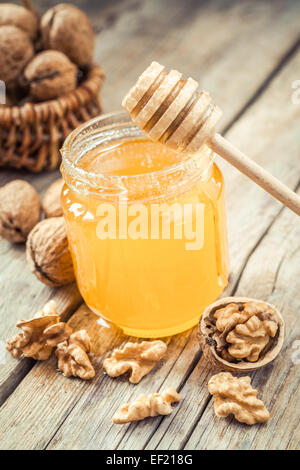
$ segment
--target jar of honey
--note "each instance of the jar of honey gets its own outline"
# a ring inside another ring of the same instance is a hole
[[[150,141],[130,120],[126,112],[100,116],[82,125],[70,134],[63,145],[61,170],[65,183],[62,193],[62,204],[78,287],[88,307],[98,315],[122,328],[125,334],[147,338],[155,338],[176,334],[196,325],[205,307],[219,296],[227,283],[228,272],[227,236],[223,178],[210,149],[206,147],[196,154],[188,155],[170,149],[159,143]]]

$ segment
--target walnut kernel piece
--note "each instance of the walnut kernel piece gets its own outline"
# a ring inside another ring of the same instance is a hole
[[[42,207],[45,214],[46,218],[53,217],[59,217],[63,215],[61,204],[61,193],[64,183],[63,179],[61,178],[50,185],[46,192],[42,201]]]
[[[21,180],[15,180],[0,188],[0,235],[10,242],[19,243],[25,242],[29,233],[38,222],[40,219],[40,201],[39,196],[33,186],[25,181]]]
[[[93,53],[94,49],[95,37],[92,25],[86,14],[75,6],[66,4],[59,4],[47,11],[43,16],[41,20],[41,27],[44,49],[52,49],[63,52],[67,56],[80,67],[86,66],[92,62]]]
[[[245,359],[250,362],[255,362],[259,359],[259,355],[269,342],[270,338],[274,338],[278,329],[278,324],[273,320],[261,320],[258,316],[254,315],[245,322],[246,323],[237,324],[233,330],[229,332],[226,338],[227,343],[231,343],[233,345],[228,347],[228,353],[234,358],[240,360]]]
[[[29,234],[26,246],[26,251],[27,261],[32,271],[42,283],[52,286],[59,286],[67,284],[75,280],[71,255],[69,249],[65,225],[63,217],[53,217],[39,222]]]
[[[55,353],[58,359],[58,369],[67,377],[75,376],[85,380],[92,379],[95,375],[95,371],[90,361],[88,354],[91,350],[90,338],[85,330],[81,330],[74,333],[65,341],[58,345]]]
[[[254,370],[272,361],[279,353],[283,343],[284,335],[284,325],[282,317],[273,305],[262,301],[240,297],[228,297],[217,301],[206,308],[199,323],[199,341],[204,354],[213,365],[224,370],[237,371],[249,371]]]
[[[222,372],[215,375],[209,380],[208,385],[209,392],[214,396],[214,406],[215,412],[218,417],[226,417],[231,414],[240,422],[250,425],[268,421],[270,416],[263,402],[257,398],[258,391],[252,388],[251,383],[251,378],[247,376],[238,378],[233,376],[228,372]]]
[[[112,421],[117,424],[124,424],[130,422],[142,420],[148,417],[154,417],[160,415],[169,415],[173,410],[171,403],[180,401],[180,396],[174,388],[170,387],[161,394],[157,393],[148,395],[142,394],[132,403],[126,403],[121,406],[113,416]]]
[[[24,71],[24,82],[29,88],[29,93],[32,98],[37,101],[41,101],[54,99],[75,89],[77,82],[77,68],[61,51],[42,51],[38,54],[29,62]]]
[[[124,345],[123,348],[115,349],[110,357],[104,360],[103,366],[109,376],[113,377],[117,377],[129,371],[131,371],[129,379],[130,382],[135,384],[137,383],[154,368],[158,361],[163,357],[167,350],[167,345],[162,341],[159,340],[155,341],[144,341],[140,343],[135,343],[129,342]]]
[[[16,327],[23,329],[22,333],[16,335],[6,341],[6,349],[16,358],[20,357],[22,354],[26,357],[30,357],[39,360],[45,360],[50,357],[53,347],[68,338],[72,332],[71,328],[64,322],[59,322],[59,316],[56,309],[56,303],[53,301],[49,301],[31,320],[21,320],[17,322]]]

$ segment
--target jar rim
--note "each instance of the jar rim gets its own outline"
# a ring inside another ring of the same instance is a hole
[[[93,172],[84,169],[75,164],[72,158],[72,144],[74,144],[75,139],[87,129],[94,125],[106,120],[112,120],[116,121],[98,130],[101,132],[110,128],[113,130],[119,124],[125,124],[132,127],[134,129],[140,134],[140,138],[147,138],[143,132],[133,123],[129,115],[126,111],[114,111],[112,112],[99,115],[94,118],[87,121],[76,128],[67,136],[60,151],[62,158],[62,168],[71,175],[76,178],[87,181],[94,177],[95,180],[99,179],[114,182],[121,180],[134,181],[145,177],[149,178],[163,175],[167,175],[173,172],[191,169],[192,170],[195,163],[194,159],[196,154],[189,154],[189,158],[181,161],[162,169],[145,173],[126,175],[113,175],[105,173]],[[205,174],[212,165],[214,161],[214,155],[212,151],[207,166],[204,166],[203,171]],[[181,155],[183,153],[174,149],[169,150]]]

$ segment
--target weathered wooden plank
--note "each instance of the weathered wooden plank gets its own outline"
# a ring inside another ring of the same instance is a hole
[[[49,440],[70,413],[83,393],[91,389],[93,382],[97,388],[101,385],[102,370],[98,367],[97,377],[90,383],[76,379],[68,379],[56,371],[56,360],[53,356],[47,361],[36,363],[14,392],[1,407],[2,418],[0,416],[1,428],[0,433],[1,449],[41,449],[45,448]],[[93,347],[99,354],[104,354],[106,350],[112,348],[116,342],[120,341],[120,335],[113,329],[107,329],[97,322],[95,317],[83,304],[72,318],[70,323],[75,330],[83,327],[87,328],[93,339]],[[12,420],[13,425],[6,426],[8,414]],[[32,422],[30,415],[34,418],[34,427]],[[31,410],[28,416],[28,409]]]
[[[195,421],[195,401],[201,402],[199,413],[209,398],[205,389],[201,398],[198,391],[207,378],[208,371],[204,367],[202,358],[188,382],[187,389],[183,387],[184,403],[193,403],[188,412],[184,406],[181,420],[175,421],[176,414],[180,412],[182,404],[170,417],[127,426],[121,430],[110,424],[110,418],[107,414],[107,386],[111,395],[113,385],[109,382],[101,382],[102,397],[93,405],[94,390],[90,391],[80,399],[51,442],[49,448],[99,448],[143,448],[149,441],[149,448],[159,443],[169,422],[176,423],[173,430],[165,435],[169,443],[174,443],[174,448],[184,444],[186,435]],[[293,186],[299,179],[298,169],[299,163],[297,123],[295,118],[297,114],[296,106],[290,104],[284,93],[278,94],[284,83],[289,83],[291,77],[297,75],[299,63],[297,55],[286,69],[279,75],[259,101],[246,114],[239,124],[237,123],[230,136],[234,140],[234,136],[242,134],[244,138],[243,143],[249,150],[255,151],[257,145],[248,131],[254,127],[244,124],[257,116],[257,128],[264,125],[269,115],[269,107],[276,97],[276,106],[282,111],[281,126],[286,129],[282,138],[285,142],[279,144],[274,138],[274,133],[278,131],[276,124],[265,127],[265,131],[261,138],[265,153],[256,155],[258,161],[262,161],[274,172],[279,172],[282,179]],[[228,183],[233,183],[234,191],[230,190],[228,195],[231,221],[230,232],[232,249],[233,279],[227,292],[232,290],[240,270],[272,223],[274,216],[279,210],[277,203],[241,175],[228,171]],[[159,372],[155,374],[155,389],[157,390],[167,383],[177,386],[192,362],[198,347],[194,334],[186,344],[183,352],[178,356],[173,356],[183,346],[177,343],[175,351],[171,341],[167,364],[168,368],[171,360],[174,365],[171,371],[167,368],[164,360],[160,370],[166,374],[162,382]],[[117,388],[113,388],[118,403],[132,396],[132,386],[122,383],[122,387],[118,382]],[[134,396],[149,390],[148,385],[153,386],[153,377],[150,376],[134,389]],[[280,159],[282,146],[291,150],[284,160]],[[290,218],[297,224],[298,220],[293,213]],[[105,436],[99,431],[105,426],[106,430]],[[263,293],[257,292],[256,297],[264,297]],[[253,211],[257,222],[253,225]],[[179,366],[179,372],[176,364],[185,364]],[[193,389],[195,395],[190,394]],[[163,426],[159,425],[162,420]],[[180,426],[181,434],[178,433]]]
[[[252,155],[267,168],[292,187],[296,187],[300,180],[299,163],[300,157],[299,134],[299,108],[291,102],[291,81],[300,74],[300,53],[298,53],[272,83],[258,102],[254,104],[228,134],[228,138],[234,142],[242,149]],[[261,241],[270,229],[275,211],[279,208],[278,203],[240,174],[225,164],[220,163],[227,178],[230,252],[231,266],[233,274],[229,287],[225,290],[225,295],[230,294],[246,264],[258,248]],[[189,380],[198,382],[199,393],[195,389],[200,405],[194,420],[185,419],[193,410],[182,408],[178,409],[179,416],[172,415],[173,421],[166,434],[166,425],[160,427],[149,444],[150,448],[156,447],[163,448],[171,443],[172,449],[183,446],[186,439],[203,412],[209,398],[205,384],[206,379],[201,372],[205,364],[202,358]],[[261,276],[254,262],[252,276],[248,276],[238,293],[265,299],[271,295],[280,262],[277,255],[280,245],[288,253],[290,240],[286,241],[287,228],[284,224],[272,235],[278,246],[264,245],[263,249],[274,261],[268,260]],[[291,229],[298,233],[299,227],[299,218],[285,209]],[[294,264],[290,269],[299,270],[299,262],[296,257],[288,262]],[[290,282],[287,278],[284,290],[293,298],[293,293],[288,291]],[[177,434],[178,421],[181,423],[182,435]],[[266,218],[270,216],[269,223],[265,225]],[[203,425],[201,418],[197,429]],[[258,135],[258,140],[253,139],[252,135]],[[264,266],[258,260],[257,266]],[[194,439],[190,449],[196,443]]]
[[[299,39],[299,23],[300,5],[298,1],[286,2],[279,0],[264,2],[248,0],[242,2],[234,1],[214,0],[207,2],[199,2],[192,0],[183,2],[165,1],[142,1],[137,8],[120,17],[111,27],[103,31],[97,38],[96,59],[103,67],[107,77],[103,90],[103,104],[106,111],[118,110],[124,94],[136,80],[137,76],[148,66],[151,60],[157,60],[169,67],[173,67],[200,81],[200,86],[209,90],[214,100],[225,112],[220,126],[226,126],[249,100],[285,55],[287,50]]]
[[[256,157],[257,161],[264,163],[271,171],[293,187],[299,182],[299,148],[297,116],[299,110],[291,103],[289,85],[292,77],[297,76],[299,69],[299,53],[279,75],[258,102],[250,108],[241,121],[237,123],[229,134],[229,138],[239,143]],[[233,274],[231,283],[226,292],[230,293],[236,283],[241,270],[272,223],[280,208],[277,202],[270,199],[270,197],[237,172],[226,167],[228,187],[228,202],[230,219],[229,228]],[[164,426],[157,426],[157,421],[128,426],[121,441],[119,431],[107,432],[105,436],[98,436],[96,431],[107,417],[103,416],[102,408],[99,404],[99,416],[94,415],[92,420],[84,418],[87,412],[82,408],[86,398],[82,398],[55,437],[54,441],[50,444],[50,448],[71,448],[75,443],[83,445],[85,438],[91,447],[142,448],[155,433],[153,439],[149,443],[149,448],[158,444],[163,437],[169,421],[175,422],[176,413],[180,413],[181,407],[173,414],[163,421]],[[177,448],[184,444],[186,436],[195,422],[195,408],[191,407],[188,411],[184,408],[180,418],[166,437],[162,446],[167,444],[166,440]],[[197,395],[183,394],[191,399],[192,407],[195,400],[201,402],[198,417],[209,398],[205,388],[202,397],[197,392],[208,376],[204,368],[202,359],[187,385]],[[260,137],[259,148],[248,131],[264,128],[264,132]],[[275,117],[271,118],[274,114],[275,102],[276,109],[280,109],[280,128],[285,130],[278,141],[273,137],[278,135],[279,122]],[[85,433],[81,432],[82,441],[76,433],[73,441],[75,422],[78,426],[78,419],[82,420],[81,430],[86,426]],[[264,298],[264,287],[261,291],[257,290],[256,294],[250,291],[243,294]],[[172,371],[167,377],[168,383],[178,384],[178,376],[172,377]],[[187,369],[193,356],[183,353],[182,358],[185,362]],[[294,214],[289,214],[295,227],[299,221]],[[194,346],[196,351],[197,347],[191,338],[186,347]],[[282,148],[290,150],[282,159]],[[269,276],[276,275],[276,265],[270,272]],[[141,383],[136,394],[141,392]],[[196,381],[199,388],[193,387]],[[178,435],[178,426],[182,431]],[[287,87],[284,94],[283,86]],[[259,152],[262,147],[265,152]],[[160,381],[155,383],[160,387]],[[188,398],[183,401],[189,403]],[[265,282],[270,282],[268,277]]]
[[[225,108],[224,126],[228,123],[239,109],[248,101],[263,79],[268,71],[274,67],[283,53],[293,42],[297,36],[298,26],[295,20],[300,5],[296,1],[283,9],[282,2],[274,1],[272,6],[250,3],[230,2],[227,6],[227,10],[220,12],[220,1],[211,2],[203,8],[190,0],[176,6],[167,2],[142,2],[137,10],[132,8],[132,2],[128,0],[122,10],[124,18],[119,13],[113,27],[100,34],[97,48],[100,63],[103,57],[104,65],[108,75],[107,88],[104,93],[107,97],[107,105],[110,110],[114,107],[113,100],[118,100],[118,108],[122,96],[149,59],[149,54],[153,54],[155,43],[157,47],[157,58],[169,65],[173,65],[197,77],[201,69],[201,83],[212,91],[218,103]],[[26,286],[26,291],[30,290],[29,300],[33,310],[40,306],[31,302],[36,292],[37,283],[34,278],[21,268],[24,257],[20,260],[20,264],[14,264],[14,258],[20,255],[20,248],[10,247],[9,253],[7,242],[1,242],[3,247],[1,254],[2,266],[11,263],[10,276],[7,280],[5,272],[1,272],[1,286],[11,286],[11,279],[18,279],[19,284]],[[22,177],[32,182],[39,192],[43,192],[58,175],[58,171],[53,173],[38,175],[22,174]],[[262,65],[254,61],[246,67],[247,73],[240,66],[241,50],[244,55],[250,43],[252,49],[259,46],[262,52]],[[143,62],[134,62],[120,51],[119,43],[126,43],[126,50],[130,56],[138,45],[144,52]],[[0,185],[21,175],[18,171],[0,171]],[[95,13],[95,4],[89,5],[96,25],[102,14],[106,15],[106,8],[110,8],[106,2],[101,2],[102,9],[99,15]],[[228,64],[225,68],[234,76],[234,80],[228,80],[220,86],[219,80],[224,78],[224,58]],[[201,44],[205,44],[204,50],[198,51],[195,58],[194,45],[196,40]],[[139,25],[142,22],[149,33],[141,38]],[[161,48],[162,35],[168,35],[168,47]],[[210,36],[210,41],[206,40],[207,32],[217,28],[218,32]],[[266,31],[275,39],[271,44]],[[249,41],[249,34],[255,35],[253,41]],[[260,75],[252,73],[258,68]],[[237,51],[234,49],[238,45],[242,48]],[[122,72],[122,83],[118,82]],[[224,43],[228,44],[224,52]],[[46,287],[43,292],[50,292]],[[228,103],[223,102],[226,96]],[[227,106],[231,113],[226,112]],[[133,29],[132,22],[136,25]]]
[[[138,438],[137,446],[142,445],[143,437],[159,425],[160,419],[147,420],[141,423],[118,426],[111,422],[112,415],[122,403],[132,400],[142,393],[153,393],[171,385],[180,388],[181,383],[188,371],[188,366],[193,360],[198,351],[195,339],[195,330],[174,337],[170,340],[166,357],[157,365],[155,369],[136,386],[130,384],[124,376],[113,380],[106,376],[95,387],[98,393],[92,388],[76,403],[76,412],[70,414],[66,428],[63,424],[63,432],[58,431],[50,443],[47,449],[63,449],[75,447],[81,449],[106,449],[115,448],[122,439],[126,430],[130,435],[133,431]],[[80,415],[80,427],[76,424]],[[192,333],[193,340],[188,341]],[[101,432],[105,428],[105,433]]]
[[[9,448],[20,449],[26,448],[35,449],[43,449],[55,433],[57,427],[62,426],[64,421],[79,401],[83,409],[84,422],[91,424],[95,421],[100,427],[100,431],[96,433],[95,439],[105,439],[107,432],[115,434],[116,428],[110,421],[111,415],[118,404],[118,400],[128,399],[136,393],[134,385],[128,383],[125,377],[113,380],[103,373],[101,366],[103,355],[114,347],[123,343],[125,337],[119,331],[102,326],[102,322],[83,305],[68,323],[75,329],[86,328],[91,336],[93,350],[102,356],[95,357],[93,362],[97,373],[95,379],[89,383],[74,379],[68,379],[55,371],[55,358],[43,363],[36,364],[14,392],[3,405],[0,411],[0,422],[4,424],[0,432],[0,447],[5,449]],[[170,368],[170,361],[181,355],[190,331],[177,337],[173,338],[165,361],[143,380],[142,387],[148,394],[153,388],[153,376],[159,382],[163,383]],[[93,447],[93,438],[82,431],[87,427],[76,426],[76,417],[74,423],[77,442],[71,448],[87,448],[87,443],[91,439],[90,446]],[[179,360],[176,364],[178,382],[183,377],[186,370],[186,363]],[[98,423],[98,409],[106,410],[102,417],[102,422]],[[32,425],[31,416],[35,418],[34,433],[30,431]],[[196,352],[190,349],[189,353],[190,357]],[[55,395],[55,401],[48,399]],[[24,401],[24,393],[29,399]],[[8,424],[12,418],[14,425]],[[43,384],[43,392],[41,395],[41,384]],[[11,414],[11,406],[15,410]],[[122,427],[117,430],[122,433]],[[112,396],[116,397],[112,403]],[[47,421],[47,428],[43,425]],[[101,432],[105,427],[105,433]],[[93,430],[92,426],[87,429]]]
[[[299,294],[300,284],[299,272],[300,260],[300,221],[295,222],[294,215],[286,209],[274,224],[258,248],[250,258],[244,271],[238,288],[237,295],[257,296],[277,305],[282,312],[286,325],[286,335],[284,347],[279,357],[271,364],[252,374],[254,387],[259,390],[259,396],[265,403],[271,415],[270,421],[266,424],[251,427],[237,423],[233,418],[219,419],[214,415],[212,399],[209,403],[186,445],[186,449],[299,449],[300,441],[299,407],[300,403],[300,392],[299,388],[300,372],[299,364],[293,362],[292,354],[294,341],[298,340],[300,336],[299,312],[300,306],[300,298]],[[164,448],[168,440],[164,438],[159,444],[159,448]]]
[[[0,339],[0,403],[1,405],[31,368],[35,362],[30,359],[26,358],[19,360],[14,359],[5,349],[5,340],[9,337],[16,333],[15,323],[18,319],[29,318],[34,315],[39,308],[48,300],[52,298],[57,301],[58,310],[63,320],[67,319],[74,311],[82,301],[81,297],[75,284],[70,285],[56,290],[47,288],[41,284],[32,288],[32,284],[21,280],[19,283],[17,280],[11,282],[11,287],[9,288],[6,296],[1,298],[1,306]],[[26,272],[24,265],[23,259],[20,265],[20,270]],[[24,278],[29,275],[25,273]]]
[[[248,207],[247,214],[245,209],[242,214],[244,218],[246,217],[246,222],[241,216],[235,217],[235,212],[230,212],[230,221],[233,217],[234,223],[231,227],[231,235],[235,243],[241,240],[246,241],[246,245],[245,249],[243,249],[240,255],[240,242],[234,253],[233,259],[237,260],[234,268],[236,274],[236,266],[238,268],[244,264],[247,258],[252,251],[260,237],[269,226],[273,217],[275,216],[279,209],[276,203],[270,202],[267,196],[260,193],[260,190],[254,189],[251,190],[251,186],[247,185],[241,177],[235,178],[234,173],[230,168],[230,173],[232,176],[229,181],[232,182],[231,189],[232,195],[237,191],[239,197],[235,199],[243,202],[242,203],[246,202],[248,198],[252,199],[254,208],[261,212],[258,218],[258,224],[262,224],[260,228],[258,225],[252,229],[250,218],[252,217],[251,208]],[[274,9],[278,12],[273,16],[273,9],[272,12],[272,20],[275,24],[274,35],[274,40],[277,34],[279,35],[280,41],[278,41],[278,48],[274,47],[274,41],[272,44],[272,51],[268,49],[268,53],[272,55],[272,59],[269,61],[269,57],[264,57],[265,63],[260,66],[265,67],[264,74],[268,67],[272,68],[277,61],[280,56],[280,51],[284,51],[288,45],[292,44],[292,43],[296,37],[297,32],[292,22],[291,30],[291,36],[289,36],[290,33],[286,33],[282,39],[283,31],[283,25],[286,27],[286,23],[288,22],[288,15],[285,11],[285,19],[282,23],[279,21],[278,10],[279,12],[279,2],[273,2],[278,6]],[[121,89],[118,85],[119,78],[121,73],[126,72],[126,67],[132,66],[132,61],[133,60],[129,61],[130,57],[127,57],[126,62],[123,58],[123,53],[121,58],[120,55],[120,50],[118,55],[117,52],[117,48],[116,38],[114,38],[114,41],[110,43],[109,39],[110,37],[108,30],[106,35],[106,33],[102,35],[103,45],[104,48],[107,47],[107,71],[114,71],[115,82],[114,87],[115,87],[114,92],[117,90],[121,97]],[[40,448],[47,442],[47,438],[50,439],[55,430],[55,421],[58,427],[66,417],[71,410],[75,402],[71,399],[70,403],[73,405],[68,407],[69,403],[67,400],[62,402],[58,408],[56,417],[51,417],[49,428],[47,431],[47,436],[41,436],[37,440],[37,434],[33,434],[31,442],[24,441],[28,447],[36,446]],[[128,53],[133,52],[133,36],[135,40],[136,39],[138,31],[130,32],[130,27],[128,30],[128,27],[135,17],[135,15],[128,13],[126,18],[120,19],[115,25],[117,26],[112,30],[115,30],[114,36],[117,33],[115,32],[120,30],[120,38],[125,41],[127,40],[126,45],[128,42]],[[295,160],[293,154],[291,160],[289,155],[284,164],[289,165],[289,169],[281,175],[282,167],[283,166],[279,166],[276,170],[276,166],[273,161],[270,165],[271,169],[279,172],[279,176],[282,176],[282,179],[289,183],[293,186],[296,178],[296,174],[292,175],[293,171],[295,172]],[[156,58],[159,60],[164,61],[164,56],[167,52],[171,53],[170,49],[159,46],[159,37],[161,41],[162,36],[157,35],[164,33],[159,33],[158,29],[166,29],[164,24],[159,27],[155,28],[154,31],[155,38],[152,37],[152,41],[156,41],[157,37],[156,48],[157,49],[153,48],[153,51],[157,53],[155,57],[152,58]],[[187,18],[184,23],[179,23],[179,31],[177,36],[176,33],[176,29],[174,26],[173,34],[170,33],[171,38],[176,37],[181,44],[183,38],[186,38],[190,33],[185,31],[190,31],[189,27],[186,26],[190,26],[190,22],[195,20],[190,16],[187,22]],[[140,48],[136,57],[143,57],[144,63],[138,63],[139,70],[140,72],[143,68],[149,61],[150,54],[149,51],[151,43],[151,33],[147,39],[145,44]],[[106,422],[104,417],[96,416],[93,421],[93,426],[89,420],[87,426],[92,426],[89,430],[89,434],[96,433],[92,445],[98,445],[99,442],[97,434],[97,429],[100,433],[101,427]],[[41,400],[37,393],[30,405],[28,403],[29,408],[27,411],[18,411],[21,416],[22,413],[22,419],[26,419],[27,423],[26,432],[30,434],[30,426],[35,426],[36,423],[30,422],[27,418],[27,413],[29,413],[29,409],[34,410],[35,410]],[[67,420],[66,425],[72,424],[70,425],[69,432],[73,432],[72,423],[75,427],[78,422],[77,415],[77,407],[75,407],[74,411],[76,414],[71,413],[70,417]],[[261,79],[260,74],[258,78],[253,81],[253,69],[248,71],[250,78],[248,82],[247,82],[252,92],[252,84],[255,82],[253,86],[253,90],[257,90],[257,85],[259,84]],[[153,20],[154,16],[152,15],[147,16],[147,10],[142,10],[140,19],[143,19],[144,23],[149,26]],[[200,62],[194,63],[192,67],[197,67],[208,62],[206,69],[212,72],[213,66],[209,64],[209,55],[205,59],[202,57]],[[242,85],[244,81],[239,82],[241,79],[243,74],[240,67],[236,64],[234,69],[237,79],[234,83]],[[245,95],[239,92],[239,96],[236,100],[236,102],[239,102],[239,106],[249,100],[250,94],[248,94],[244,91]],[[138,443],[138,446],[145,445],[141,442],[146,442],[146,439],[150,439],[153,432],[153,427],[151,423],[151,425],[147,424],[149,433],[146,433],[146,438],[143,434],[143,441]],[[122,88],[124,85],[124,91],[134,80],[136,76],[137,72],[137,68],[131,70],[132,75],[132,79],[128,80],[128,86],[123,79],[122,81]],[[104,401],[103,405],[107,405],[109,409],[109,405],[111,398],[109,391],[109,385],[104,388],[103,394],[108,393],[106,402]],[[138,427],[136,433],[132,431],[132,439],[128,441],[128,445],[134,446],[134,441],[136,441],[138,432],[141,429]],[[183,364],[185,364],[184,369],[186,371],[190,362],[190,355],[182,357],[180,356]],[[122,438],[124,434],[122,430],[119,428],[118,434],[113,441],[113,445],[118,443]],[[249,142],[249,140],[245,140],[247,146],[246,150],[250,152],[252,150],[254,154],[255,147],[254,142]],[[60,439],[60,434],[58,434],[55,439],[57,439],[57,446],[63,448],[67,444],[66,441]],[[266,152],[267,156],[265,162],[260,154],[257,160],[262,161],[268,165],[269,161],[270,153],[269,155],[269,148]],[[257,29],[255,35],[258,45],[261,41],[263,36],[263,29],[262,29],[259,36]],[[109,85],[112,86],[111,91],[107,91],[107,98],[109,93],[112,98],[119,102],[119,98],[116,97],[117,93],[113,94],[113,86]],[[221,53],[221,48],[219,48],[218,53],[212,56],[217,64],[220,59]],[[23,432],[25,432],[21,425],[20,425],[15,428],[16,434],[17,437],[19,432],[21,437]],[[227,96],[226,87],[229,86],[227,82],[222,85],[222,95]],[[291,137],[292,133],[289,132],[289,137],[285,139],[285,145],[288,145],[292,142],[294,142]],[[267,139],[263,140],[262,146],[270,145],[271,140],[269,135]],[[177,67],[180,68],[184,71],[182,67],[185,63],[187,67],[188,62],[184,59],[183,63],[173,64]],[[103,442],[101,440],[101,445],[105,446],[110,444],[109,440],[111,436],[109,434],[109,439]],[[194,55],[185,48],[186,57],[194,57]],[[205,37],[204,32],[208,30],[203,29],[203,36],[199,40],[202,38],[202,41],[206,46],[208,41],[204,42]],[[38,390],[39,381],[41,377],[37,374],[36,381],[36,386]],[[113,50],[113,47],[116,53],[113,57],[109,54],[109,50]],[[208,54],[211,54],[217,47],[215,43],[213,48],[209,50]],[[182,16],[182,10],[179,10],[177,22]],[[212,89],[213,83],[206,82],[208,83],[207,88]],[[26,390],[26,387],[20,391],[19,397],[21,402],[22,391]],[[193,26],[194,38],[196,33],[196,24]],[[28,383],[24,379],[25,386],[22,382],[22,386],[29,387]],[[10,410],[9,406],[13,406],[13,403],[10,399],[10,404],[7,409],[6,412]],[[244,186],[244,191],[237,187],[241,186],[241,182]],[[48,411],[47,405],[48,404],[42,403],[42,408],[45,407]],[[85,404],[85,408],[87,407],[86,396],[83,401]],[[239,213],[240,208],[235,204],[235,211],[237,209]],[[259,192],[260,195],[257,203],[256,196]],[[110,384],[113,382],[107,378],[107,384]],[[153,424],[156,428],[157,421],[153,420]],[[293,15],[297,11],[293,5]],[[183,43],[187,46],[188,43],[187,38]],[[200,22],[198,25],[200,31],[200,27],[204,24]],[[34,368],[35,372],[40,366],[40,364]],[[183,4],[189,6],[190,6],[190,1]],[[232,44],[236,40],[232,35]],[[47,393],[51,393],[51,386],[47,391]],[[231,202],[232,198],[229,191],[229,199]],[[279,148],[277,148],[277,155],[281,154],[281,151],[279,154]],[[294,115],[293,113],[291,117],[289,112],[290,119],[292,120]],[[238,132],[236,137],[238,140],[240,136]],[[85,424],[85,416],[81,419]],[[46,366],[42,365],[43,370],[46,370]],[[224,12],[222,12],[222,18],[224,21]],[[140,388],[138,392],[136,388],[135,393],[139,393],[140,393]],[[14,447],[15,443],[12,438],[12,444]],[[254,201],[252,198],[253,193],[255,194]],[[79,407],[81,407],[83,403],[79,402]],[[240,35],[242,36],[244,32],[240,31]],[[121,61],[123,68],[119,67]],[[193,73],[189,68],[187,72]],[[231,59],[228,58],[231,67]],[[191,346],[196,345],[192,341]],[[53,441],[53,447],[55,447],[55,441]],[[74,448],[76,447],[76,443],[74,441]],[[208,24],[212,27],[212,22]],[[232,26],[230,29],[228,26],[228,30],[233,29]],[[279,123],[277,123],[278,128],[280,128]],[[261,68],[262,67],[258,66],[260,72]],[[248,31],[248,36],[248,40],[250,34]],[[258,122],[264,122],[264,119]],[[202,9],[200,12],[204,14]],[[255,23],[252,17],[253,22],[252,25]],[[229,168],[225,171],[229,172]],[[45,376],[41,376],[46,380]],[[218,22],[218,26],[222,27],[221,26]],[[264,214],[263,211],[267,208]],[[127,37],[129,33],[130,38]],[[168,40],[168,44],[170,44],[169,39]],[[177,50],[175,46],[174,51]],[[222,78],[225,77],[223,73]],[[238,88],[240,86],[234,85]],[[231,102],[233,98],[231,95]],[[243,228],[241,231],[241,224]],[[82,428],[81,425],[77,427]],[[66,430],[65,426],[62,428]],[[199,17],[197,21],[200,21]],[[281,34],[277,33],[281,31]],[[229,44],[230,42],[229,38],[228,40]],[[279,50],[279,56],[277,54]],[[254,192],[258,190],[258,193]],[[70,382],[76,382],[75,380]],[[127,386],[125,383],[124,387]],[[271,25],[269,29],[270,32]],[[101,35],[99,39],[100,42]],[[283,46],[281,50],[282,43]],[[274,49],[276,51],[274,54]],[[188,347],[190,344],[188,342]],[[99,408],[101,405],[99,403]],[[22,439],[19,440],[23,442]],[[85,441],[83,439],[81,442]],[[289,11],[287,8],[286,11]],[[206,76],[209,77],[209,74]],[[245,239],[242,237],[245,236]],[[233,279],[236,280],[236,277]],[[251,81],[251,88],[250,86]],[[290,25],[290,19],[289,22]],[[253,40],[252,43],[253,46]],[[240,61],[240,55],[239,58]],[[219,71],[220,74],[220,68]],[[126,78],[127,81],[127,75]],[[101,383],[102,386],[102,380]]]

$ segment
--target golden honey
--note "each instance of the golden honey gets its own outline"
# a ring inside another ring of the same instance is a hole
[[[216,299],[225,287],[228,278],[227,239],[223,180],[221,172],[212,160],[211,152],[207,147],[193,157],[178,153],[160,144],[145,139],[141,132],[128,119],[124,112],[98,118],[82,126],[71,134],[64,145],[62,171],[65,183],[62,193],[62,203],[78,286],[87,305],[96,313],[120,327],[129,335],[152,338],[170,335],[183,331],[195,325],[205,307]]]

